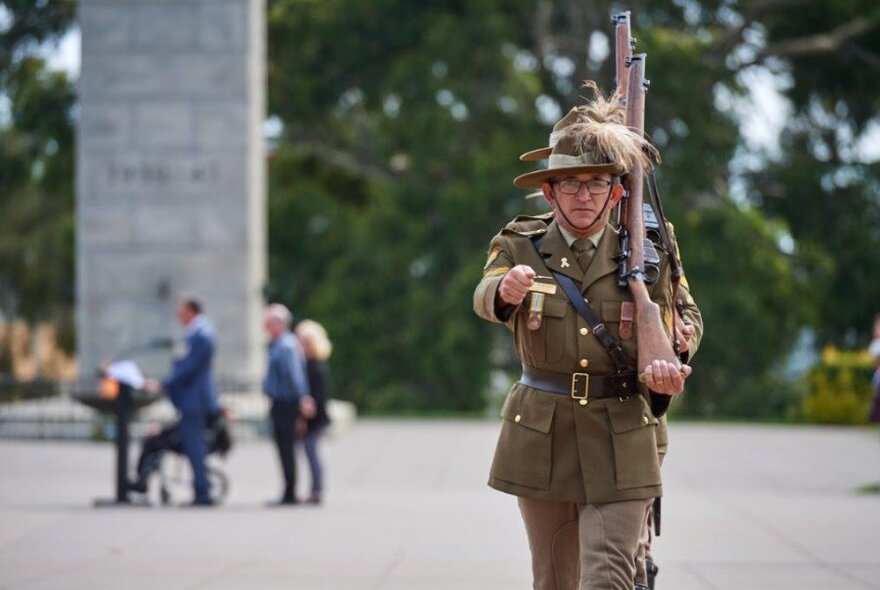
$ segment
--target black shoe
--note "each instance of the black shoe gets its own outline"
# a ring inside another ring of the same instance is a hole
[[[186,507],[194,508],[198,507],[211,507],[216,506],[215,501],[209,498],[197,498],[190,503],[183,506]]]
[[[279,500],[275,501],[270,501],[265,504],[269,507],[277,507],[294,506],[300,503],[298,499],[294,497],[283,497]]]
[[[317,494],[313,494],[309,496],[309,497],[306,501],[307,504],[314,505],[320,505],[322,502],[321,496]]]
[[[146,494],[148,490],[146,481],[138,480],[129,482],[128,485],[129,490],[137,493]]]

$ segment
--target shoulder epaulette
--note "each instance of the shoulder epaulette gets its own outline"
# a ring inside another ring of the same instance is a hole
[[[511,233],[523,236],[531,236],[546,233],[548,226],[552,222],[554,213],[550,212],[543,214],[534,216],[528,215],[519,215],[506,225],[502,233],[510,234]]]

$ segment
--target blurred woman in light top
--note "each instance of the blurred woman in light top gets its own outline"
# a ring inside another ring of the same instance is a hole
[[[298,430],[298,441],[302,443],[308,460],[311,474],[311,493],[307,501],[313,504],[320,504],[323,491],[323,467],[318,448],[320,438],[330,422],[326,409],[329,392],[328,360],[332,351],[332,345],[323,326],[312,320],[306,319],[297,324],[295,332],[306,358],[306,369],[311,395],[314,400],[315,412],[311,418],[301,420]]]
[[[872,378],[872,398],[869,416],[869,421],[873,423],[880,423],[880,314],[877,314],[874,319],[873,330],[873,339],[869,346],[869,350],[875,369]]]

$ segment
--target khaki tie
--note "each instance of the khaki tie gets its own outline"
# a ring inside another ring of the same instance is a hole
[[[593,242],[588,239],[578,239],[573,242],[571,247],[576,256],[582,271],[586,272],[592,258],[595,248]]]

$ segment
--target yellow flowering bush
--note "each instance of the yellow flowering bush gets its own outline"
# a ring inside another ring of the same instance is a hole
[[[827,347],[823,350],[820,360],[811,370],[808,377],[808,392],[803,404],[803,413],[806,421],[819,424],[864,424],[867,420],[868,410],[871,398],[871,377],[874,369],[872,359],[866,350],[850,351]]]

